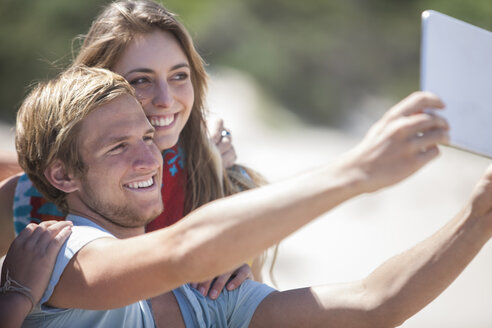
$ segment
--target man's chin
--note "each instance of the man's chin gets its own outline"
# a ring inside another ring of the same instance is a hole
[[[145,224],[143,225],[147,225],[148,224],[157,218],[163,211],[163,207],[162,207],[158,209],[157,209],[151,213],[146,216]]]

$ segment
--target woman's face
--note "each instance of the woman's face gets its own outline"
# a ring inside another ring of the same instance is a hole
[[[191,72],[189,63],[185,54],[174,36],[168,32],[157,30],[151,33],[136,36],[124,52],[114,68],[115,72],[123,76],[135,89],[137,97],[140,102],[149,121],[156,130],[154,140],[161,151],[169,148],[175,145],[190,115],[194,100],[194,93],[191,81]]]

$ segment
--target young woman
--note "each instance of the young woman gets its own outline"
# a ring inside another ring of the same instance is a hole
[[[162,193],[165,209],[162,214],[147,226],[147,231],[152,231],[172,224],[194,209],[215,199],[254,187],[263,182],[257,174],[243,167],[236,165],[226,171],[222,167],[221,160],[208,138],[204,118],[207,78],[202,59],[196,51],[187,30],[175,19],[174,15],[155,2],[146,0],[113,2],[96,18],[84,40],[74,64],[108,68],[125,77],[135,89],[138,98],[149,120],[156,130],[155,141],[164,156],[164,168]],[[12,202],[14,198],[14,224],[17,234],[32,220],[62,219],[64,215],[52,204],[47,202],[35,189],[26,174],[8,179],[0,188],[1,207],[3,211],[3,221],[11,220]],[[227,282],[227,289],[233,289],[252,274],[249,266],[245,265],[237,270],[216,278],[209,293],[210,282],[205,282],[197,286],[203,294],[216,298]],[[7,236],[2,238],[3,247],[10,242]],[[122,144],[116,151],[123,150],[126,145]],[[225,132],[224,137],[230,142],[230,136]]]

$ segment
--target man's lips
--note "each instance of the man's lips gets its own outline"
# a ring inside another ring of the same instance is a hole
[[[154,180],[154,176],[144,180],[136,181],[125,184],[123,186],[129,189],[135,189],[133,190],[139,189],[152,187],[155,183]]]

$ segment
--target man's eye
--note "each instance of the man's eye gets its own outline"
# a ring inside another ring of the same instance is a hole
[[[126,146],[125,144],[119,144],[109,150],[109,153],[113,153],[112,154],[121,152],[122,151],[123,151]]]
[[[149,144],[153,142],[154,138],[154,136],[152,135],[148,135],[150,136],[146,136],[142,139],[146,142],[149,143]]]

